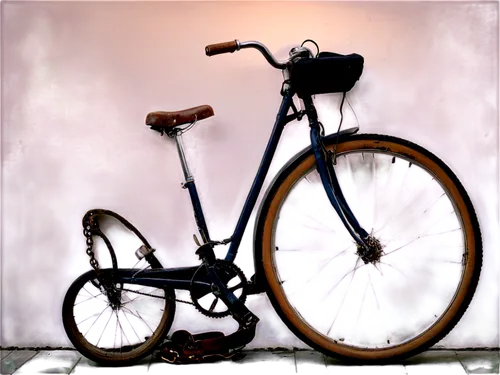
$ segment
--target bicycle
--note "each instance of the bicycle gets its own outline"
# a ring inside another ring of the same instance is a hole
[[[327,355],[365,363],[382,363],[400,360],[424,351],[446,336],[461,318],[471,301],[478,282],[482,260],[482,245],[479,224],[471,201],[465,189],[450,168],[431,152],[411,142],[387,135],[357,134],[359,127],[341,130],[326,136],[312,100],[314,94],[343,93],[341,112],[345,96],[362,74],[364,59],[358,54],[344,55],[320,51],[315,42],[308,40],[291,50],[287,61],[279,62],[263,44],[255,41],[234,41],[206,46],[207,56],[256,48],[273,67],[283,71],[282,102],[267,146],[233,234],[227,240],[211,240],[195,184],[184,154],[182,135],[199,121],[214,115],[213,109],[206,105],[175,112],[151,112],[146,118],[146,126],[175,139],[185,180],[181,186],[189,192],[201,241],[194,235],[201,264],[188,267],[165,269],[154,255],[155,250],[132,224],[114,212],[100,209],[90,210],[82,220],[92,269],[75,280],[65,296],[62,312],[66,333],[77,350],[90,359],[102,364],[123,365],[131,364],[158,349],[166,339],[168,344],[163,358],[170,362],[195,361],[218,354],[228,357],[252,340],[259,320],[245,305],[247,295],[266,292],[275,310],[289,329],[306,344]],[[258,210],[254,235],[254,274],[249,281],[234,262],[240,243],[285,125],[305,117],[309,122],[311,144],[291,159],[273,179]],[[194,306],[204,315],[215,318],[231,315],[239,324],[239,331],[227,337],[213,332],[194,336],[185,331],[179,331],[166,338],[175,314],[176,290],[188,290]],[[102,215],[113,216],[139,237],[144,244],[135,253],[142,267],[119,268],[112,245],[98,225]],[[112,268],[100,268],[93,250],[93,236],[101,237],[110,251]],[[214,246],[231,244],[224,259],[215,259]],[[315,54],[303,45],[312,42],[319,51]],[[301,110],[297,109],[293,97],[300,98]]]

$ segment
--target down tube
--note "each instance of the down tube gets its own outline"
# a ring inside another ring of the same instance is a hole
[[[293,95],[288,91],[284,96],[277,116],[271,136],[268,143],[260,165],[247,198],[233,234],[231,244],[224,260],[233,262],[235,258],[247,224],[260,192],[272,160],[285,125],[287,124],[286,116],[291,106]]]

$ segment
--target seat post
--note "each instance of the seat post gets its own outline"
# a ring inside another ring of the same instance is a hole
[[[182,134],[179,132],[174,135],[174,137],[176,142],[177,148],[183,171],[185,179],[185,182],[182,184],[184,189],[187,183],[195,181],[194,180],[194,179],[189,169],[189,168],[185,154],[184,149],[182,137]]]
[[[193,207],[195,219],[199,232],[204,243],[210,242],[210,237],[201,204],[194,181],[194,179],[189,169],[186,158],[184,150],[181,132],[176,132],[172,135],[175,140],[185,179],[186,180],[182,184],[183,189],[188,189],[191,199]]]

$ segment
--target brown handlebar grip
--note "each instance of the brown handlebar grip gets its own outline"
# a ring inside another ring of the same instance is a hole
[[[205,51],[207,56],[211,56],[219,54],[228,53],[232,53],[236,51],[238,49],[238,45],[237,40],[233,40],[235,41],[224,42],[222,43],[212,44],[205,47]]]

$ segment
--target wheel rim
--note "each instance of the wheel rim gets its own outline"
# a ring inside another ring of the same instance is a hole
[[[462,261],[470,246],[464,235],[461,207],[457,207],[449,197],[458,193],[448,191],[433,172],[424,167],[413,155],[409,158],[387,152],[387,147],[381,147],[384,151],[364,145],[362,150],[347,152],[349,148],[340,145],[336,168],[340,184],[347,201],[361,225],[385,246],[380,261],[365,264],[356,252],[356,246],[328,201],[312,161],[293,186],[288,186],[281,204],[271,216],[279,219],[265,225],[263,250],[264,264],[270,285],[284,313],[300,333],[321,347],[349,356],[354,352],[384,351],[394,356],[402,345],[412,350],[430,339],[421,336],[439,333],[443,329],[444,321],[449,321],[463,300],[469,282],[473,261]],[[419,211],[425,213],[426,220],[416,220]],[[354,182],[362,183],[363,189],[356,191]],[[385,203],[381,198],[383,191],[389,199]],[[266,232],[271,247],[266,248]]]

